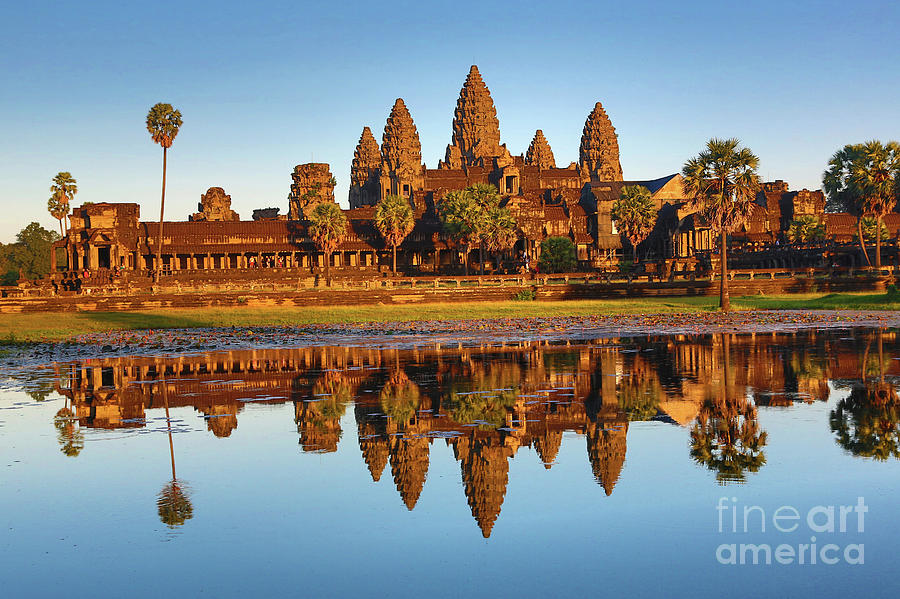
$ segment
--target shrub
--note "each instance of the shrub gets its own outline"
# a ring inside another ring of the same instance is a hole
[[[530,289],[523,289],[517,293],[514,297],[514,301],[534,301],[536,298],[535,292]]]

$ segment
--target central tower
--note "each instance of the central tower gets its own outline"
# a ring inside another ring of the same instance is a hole
[[[447,148],[443,168],[457,169],[475,165],[482,166],[489,165],[492,159],[503,154],[500,144],[499,122],[491,95],[481,76],[477,66],[472,65],[459,96],[454,116],[452,142]]]

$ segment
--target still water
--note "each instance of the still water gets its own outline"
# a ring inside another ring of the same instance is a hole
[[[900,339],[894,330],[854,330],[782,334],[669,336],[475,346],[424,344],[414,348],[321,347],[90,359],[6,375],[0,395],[0,592],[5,597],[312,596],[558,596],[578,593],[676,597],[809,596],[895,596],[900,482],[900,399]]]

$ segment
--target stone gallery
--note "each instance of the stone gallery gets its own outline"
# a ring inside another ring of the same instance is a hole
[[[542,240],[560,235],[574,242],[580,269],[598,268],[618,262],[623,242],[610,215],[625,185],[642,185],[648,189],[659,215],[652,233],[641,245],[641,254],[669,262],[677,268],[689,268],[698,253],[714,248],[708,226],[687,210],[680,175],[674,174],[647,181],[625,181],[620,161],[617,133],[600,101],[586,115],[577,161],[560,168],[543,130],[537,129],[526,152],[514,156],[501,140],[498,117],[491,95],[476,66],[472,66],[460,92],[453,119],[451,141],[434,169],[424,165],[416,125],[403,99],[397,98],[386,120],[380,147],[369,126],[364,126],[351,164],[347,234],[330,259],[330,266],[361,272],[390,268],[390,249],[373,224],[375,205],[390,193],[407,198],[414,212],[415,227],[398,248],[400,269],[409,274],[453,272],[465,260],[474,264],[480,259],[477,249],[462,246],[445,233],[436,208],[444,194],[476,184],[492,184],[499,192],[502,204],[515,217],[517,241],[499,259],[509,265],[536,264]],[[335,203],[335,179],[328,164],[310,163],[294,167],[286,215],[277,208],[254,209],[252,220],[242,220],[231,208],[231,197],[219,186],[202,193],[198,209],[187,221],[165,222],[162,243],[162,267],[167,274],[199,270],[228,270],[261,267],[314,269],[325,265],[326,256],[314,244],[308,232],[308,214],[321,202]],[[66,236],[58,242],[53,257],[55,270],[95,271],[102,270],[142,271],[152,269],[157,242],[158,223],[142,221],[136,203],[95,203],[74,209]],[[775,247],[794,218],[806,214],[823,214],[825,199],[821,191],[790,191],[783,181],[763,184],[750,222],[733,237],[735,242],[757,249]],[[855,231],[855,217],[839,214],[823,215],[828,239],[849,242]],[[885,222],[892,231],[900,226],[889,218]]]

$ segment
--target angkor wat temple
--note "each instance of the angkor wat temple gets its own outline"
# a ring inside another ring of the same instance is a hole
[[[517,242],[504,256],[511,261],[527,256],[536,263],[541,241],[551,236],[566,236],[574,242],[581,269],[596,268],[615,261],[624,244],[609,215],[624,185],[639,184],[648,187],[659,213],[655,229],[641,247],[642,254],[685,265],[713,247],[707,225],[687,210],[679,173],[644,181],[625,181],[620,161],[617,134],[600,101],[590,110],[584,125],[578,161],[560,168],[541,128],[523,155],[513,155],[502,141],[493,99],[476,66],[472,66],[461,90],[452,122],[452,139],[436,168],[427,168],[423,161],[417,128],[404,100],[397,98],[387,118],[380,147],[369,127],[364,127],[351,163],[347,237],[331,258],[333,267],[361,271],[389,268],[388,248],[373,225],[374,205],[389,193],[409,198],[417,223],[399,249],[400,266],[407,274],[450,272],[460,263],[463,249],[445,234],[435,208],[445,193],[482,182],[495,186],[517,222]],[[313,270],[326,260],[308,236],[306,215],[318,202],[334,202],[335,180],[328,164],[310,163],[294,167],[286,215],[274,208],[254,210],[253,220],[242,220],[231,208],[231,197],[215,186],[202,195],[199,210],[185,221],[165,222],[162,255],[164,272],[243,269],[254,266]],[[139,205],[132,203],[96,203],[74,209],[66,237],[55,245],[61,252],[54,269],[92,270],[113,268],[140,271],[152,268],[158,224],[140,220]],[[782,242],[792,219],[805,214],[823,215],[828,240],[850,242],[855,231],[855,218],[845,214],[824,214],[825,199],[821,191],[791,191],[783,181],[767,182],[759,194],[752,219],[732,240],[749,248],[771,248]],[[894,237],[900,218],[885,220]],[[471,263],[478,262],[477,250],[472,249]]]

